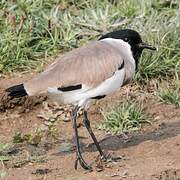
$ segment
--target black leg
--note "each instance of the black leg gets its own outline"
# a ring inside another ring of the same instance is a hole
[[[101,159],[106,160],[106,157],[103,152],[94,134],[92,130],[90,125],[90,121],[89,121],[87,116],[87,112],[88,111],[84,110],[84,124],[88,131],[90,135],[93,140],[95,145],[96,145],[96,147],[99,152],[101,156]]]
[[[78,110],[79,112],[79,108],[77,105],[74,110],[72,112],[72,120],[75,137],[76,147],[76,158],[75,165],[75,169],[77,169],[77,165],[79,160],[80,164],[84,169],[91,170],[91,168],[84,160],[81,154],[79,140],[77,126],[76,122],[77,116]]]

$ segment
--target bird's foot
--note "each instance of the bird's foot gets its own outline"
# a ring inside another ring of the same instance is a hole
[[[78,162],[79,162],[82,168],[86,170],[92,171],[92,167],[87,164],[82,157],[77,155],[75,162],[74,168],[77,170]]]

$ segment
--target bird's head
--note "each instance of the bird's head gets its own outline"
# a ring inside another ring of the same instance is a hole
[[[138,63],[138,61],[141,55],[143,50],[146,49],[152,50],[156,50],[156,48],[142,41],[142,39],[140,35],[137,31],[129,29],[122,29],[124,30],[119,30],[111,32],[106,34],[99,38],[101,39],[99,40],[107,38],[120,39],[126,42],[130,45],[133,56],[136,62],[136,66]]]

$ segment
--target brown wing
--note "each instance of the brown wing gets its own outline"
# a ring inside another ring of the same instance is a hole
[[[25,83],[24,84],[25,88],[29,95],[33,95],[42,92],[46,92],[49,87],[61,87],[74,86],[79,84],[83,84],[91,87],[96,86],[106,79],[110,77],[121,65],[123,61],[122,57],[119,51],[111,45],[105,42],[101,41],[95,41],[79,48],[73,50],[67,53],[60,57],[42,73],[35,78]]]

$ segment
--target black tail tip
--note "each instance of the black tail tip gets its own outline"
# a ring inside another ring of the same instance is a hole
[[[22,97],[27,95],[27,93],[25,89],[23,84],[18,84],[20,85],[17,85],[7,88],[8,89],[4,90],[10,94],[7,95],[13,98],[17,98]]]

